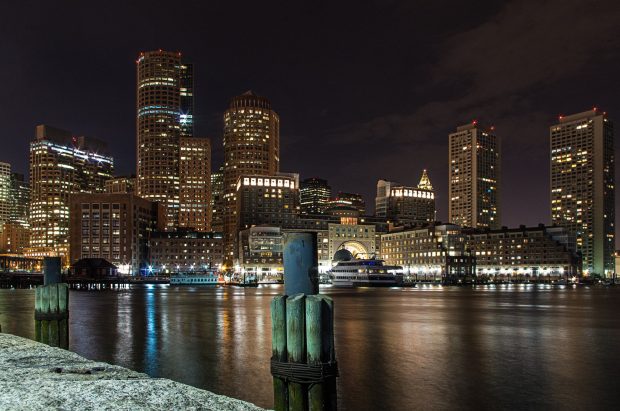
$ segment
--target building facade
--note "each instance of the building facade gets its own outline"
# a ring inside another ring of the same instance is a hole
[[[149,248],[150,252],[148,272],[152,274],[165,273],[184,273],[220,269],[223,261],[223,237],[221,233],[207,232],[181,229],[175,232],[156,232],[151,235]]]
[[[13,221],[8,221],[4,223],[2,232],[0,234],[0,253],[5,253],[23,255],[29,245],[30,231],[28,227],[21,224],[21,223]]]
[[[452,224],[443,224],[423,228],[402,230],[381,234],[381,257],[390,265],[402,266],[406,276],[414,276],[419,280],[438,281],[443,279],[450,271],[450,264],[454,259],[467,257],[465,237],[460,226]],[[463,267],[462,275],[472,274],[474,263],[471,259],[468,263],[470,267]]]
[[[224,131],[223,135],[224,151],[224,212],[223,221],[225,252],[228,261],[232,262],[234,257],[238,234],[237,229],[237,184],[241,175],[265,175],[274,176],[279,170],[279,118],[268,99],[259,96],[249,91],[241,95],[233,98],[224,114]]]
[[[179,227],[192,229],[203,232],[211,231],[211,143],[209,138],[189,137],[180,137],[180,198]]]
[[[180,203],[180,177],[179,173],[180,153],[180,136],[193,132],[193,116],[193,106],[193,86],[191,66],[183,65],[180,53],[159,50],[141,53],[137,61],[137,192],[140,197],[163,204],[166,208],[168,229],[173,230],[178,226]],[[184,120],[181,125],[182,115]]]
[[[577,250],[582,253],[584,274],[611,277],[614,272],[615,228],[615,178],[613,125],[604,112],[596,109],[560,118],[558,123],[550,127],[551,152],[550,157],[551,215],[552,223],[566,228],[575,239]]]
[[[435,221],[436,212],[434,191],[425,169],[418,186],[405,186],[397,183],[384,180],[379,180],[377,184],[377,196],[375,202],[375,216],[398,222],[422,225],[431,223]]]
[[[8,163],[0,162],[0,232],[2,232],[2,228],[5,222],[10,221],[11,211],[11,202],[11,165]]]
[[[105,193],[113,193],[136,194],[136,177],[115,177],[105,182]]]
[[[471,124],[457,127],[457,131],[449,135],[449,222],[466,227],[498,229],[501,225],[501,207],[500,202],[501,168],[500,139],[495,134],[493,127],[481,127],[475,121]]]
[[[149,262],[148,247],[148,241],[152,233],[165,227],[165,207],[129,193],[99,193],[93,194],[81,193],[70,195],[70,210],[71,222],[70,226],[71,258],[71,264],[83,258],[102,258],[117,266],[119,273],[131,275],[144,274]]]
[[[359,211],[359,215],[364,215],[366,211],[366,205],[362,195],[354,193],[338,192],[337,196],[331,199],[329,203],[329,208],[346,207],[352,207]]]
[[[299,215],[299,182],[297,174],[290,174],[281,173],[272,176],[254,175],[242,175],[238,180],[236,193],[237,203],[237,231],[243,230],[253,226],[266,225],[289,228],[294,226]]]
[[[190,63],[182,63],[180,67],[180,128],[180,135],[183,137],[194,137],[194,107],[195,103],[194,96],[194,65]]]
[[[318,178],[307,178],[300,182],[300,208],[301,214],[308,215],[312,215],[323,214],[328,207],[331,196],[331,188],[326,180]]]
[[[466,247],[470,253],[476,257],[477,269],[477,276],[488,276],[495,279],[552,277],[556,279],[581,275],[580,261],[575,252],[575,246],[564,227],[547,227],[540,225],[535,227],[502,228],[498,230],[466,230]]]
[[[211,219],[211,226],[213,231],[218,232],[223,232],[224,199],[224,178],[223,167],[220,167],[217,172],[213,172],[211,175],[211,199],[210,203]]]
[[[283,249],[284,241],[283,232],[280,227],[270,226],[256,226],[239,231],[239,243],[238,259],[234,270],[242,276],[251,277],[255,278],[259,281],[283,281]]]
[[[31,202],[29,218],[30,232],[30,243],[27,253],[30,257],[59,256],[68,259],[69,235],[69,198],[72,193],[95,193],[104,191],[105,182],[113,177],[113,159],[107,152],[106,144],[94,139],[85,137],[73,137],[70,132],[39,124],[36,128],[36,138],[30,145],[30,182]]]

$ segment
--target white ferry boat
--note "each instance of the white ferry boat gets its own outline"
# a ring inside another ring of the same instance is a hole
[[[329,271],[329,275],[331,282],[334,286],[351,287],[362,287],[403,286],[403,280],[402,267],[384,265],[384,261],[379,259],[369,258],[371,259],[355,259],[338,261],[336,265]]]
[[[170,285],[219,285],[219,277],[216,272],[207,272],[205,273],[190,273],[192,274],[184,273],[174,274],[170,276]]]

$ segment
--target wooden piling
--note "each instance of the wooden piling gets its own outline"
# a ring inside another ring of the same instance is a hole
[[[307,363],[313,365],[321,365],[325,358],[324,352],[323,329],[324,331],[323,312],[323,299],[317,295],[311,295],[306,297],[306,333],[307,355]],[[308,404],[311,411],[324,409],[325,399],[324,384],[313,384],[308,389]]]
[[[68,284],[60,283],[62,284],[51,284],[37,287],[35,291],[35,339],[40,342],[61,348],[68,349]]]
[[[273,299],[271,303],[272,344],[272,358],[276,361],[283,362],[287,362],[286,325],[286,296],[278,296]],[[284,379],[273,376],[274,400],[274,411],[288,411],[288,384]]]
[[[288,360],[289,363],[306,363],[305,320],[305,294],[296,294],[287,298],[286,305],[286,336]],[[307,390],[305,386],[299,383],[290,382],[288,388],[289,411],[299,411],[307,409]]]

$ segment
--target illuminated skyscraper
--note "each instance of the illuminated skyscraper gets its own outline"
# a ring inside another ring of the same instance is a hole
[[[615,179],[613,123],[607,118],[607,114],[596,109],[560,118],[558,124],[550,126],[551,154],[551,216],[553,224],[565,227],[576,242],[577,250],[582,253],[584,274],[594,274],[612,276],[614,272],[615,218]]]
[[[3,227],[4,223],[10,219],[11,213],[11,165],[8,163],[0,162],[0,232],[2,232]]]
[[[73,137],[70,132],[39,124],[36,128],[36,138],[30,145],[30,171],[31,205],[29,217],[31,232],[28,256],[55,256],[68,257],[69,211],[69,194],[84,192],[90,193],[103,192],[106,180],[112,178],[113,170],[113,158],[108,154],[106,144],[96,139],[81,137]]]
[[[365,202],[362,195],[355,193],[339,192],[335,198],[330,199],[328,208],[332,209],[340,207],[350,207],[358,211],[360,215],[364,215],[366,211],[366,207]]]
[[[180,53],[159,50],[141,53],[137,61],[137,192],[139,196],[163,204],[167,210],[167,229],[171,230],[177,228],[179,221],[180,193],[179,158],[180,152],[180,135],[189,136],[193,133],[193,94],[192,65],[183,65]]]
[[[300,197],[301,213],[309,215],[318,214],[323,214],[328,207],[331,194],[331,188],[326,180],[318,178],[307,178],[300,183]]]
[[[501,227],[501,215],[500,198],[501,168],[500,139],[494,133],[494,128],[483,128],[475,121],[471,124],[457,127],[457,131],[449,135],[449,219],[450,223],[457,224],[465,227],[497,229]]]
[[[180,204],[179,227],[191,228],[197,231],[211,231],[211,226],[210,200],[211,196],[211,144],[209,138],[187,137],[181,137],[180,144]]]
[[[377,196],[375,200],[375,216],[406,223],[424,224],[434,222],[436,212],[434,191],[427,174],[426,170],[424,170],[418,186],[405,186],[401,184],[384,180],[379,180],[377,184]]]
[[[224,189],[224,177],[223,166],[221,166],[218,171],[211,174],[211,199],[210,203],[211,217],[211,229],[215,232],[223,232],[224,195],[223,191]]]
[[[181,67],[180,90],[181,102],[180,122],[181,130],[181,136],[186,137],[194,137],[194,79],[193,64],[182,63]]]
[[[225,159],[224,164],[224,240],[225,259],[230,263],[234,256],[236,239],[238,235],[236,228],[238,224],[236,213],[237,208],[236,189],[237,182],[242,175],[275,175],[279,170],[279,117],[272,109],[268,99],[256,95],[251,90],[241,95],[233,98],[224,114],[224,134],[223,138]]]

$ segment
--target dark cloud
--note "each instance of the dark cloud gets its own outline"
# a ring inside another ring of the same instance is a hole
[[[251,89],[270,98],[281,119],[282,170],[328,178],[335,189],[361,192],[372,205],[377,178],[390,178],[415,185],[425,167],[438,191],[439,218],[447,218],[447,134],[457,126],[475,118],[495,125],[504,145],[503,197],[505,224],[548,222],[548,127],[558,114],[581,111],[597,104],[619,119],[619,36],[620,6],[614,1],[537,1],[415,2],[398,0],[363,2],[219,2],[187,1],[171,7],[169,2],[153,0],[146,2],[107,2],[99,7],[84,1],[45,2],[41,1],[5,2],[0,8],[0,78],[4,79],[0,96],[0,138],[4,144],[0,152],[0,161],[9,161],[20,171],[27,170],[27,147],[37,123],[45,122],[83,134],[95,135],[109,141],[119,173],[131,173],[135,166],[135,57],[140,50],[160,48],[179,50],[196,65],[198,134],[213,137],[215,167],[221,163],[222,114],[230,97]]]

